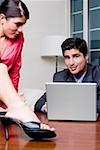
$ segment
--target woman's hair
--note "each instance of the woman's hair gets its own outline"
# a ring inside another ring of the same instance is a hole
[[[18,17],[25,16],[28,20],[29,18],[29,12],[27,6],[20,0],[3,0],[0,6],[0,14],[3,14],[7,17],[5,18]]]
[[[84,56],[86,56],[88,52],[87,44],[85,40],[83,39],[78,38],[76,37],[72,37],[74,38],[69,38],[64,41],[61,46],[63,55],[64,55],[64,53],[66,50],[77,49],[82,53],[83,53]]]

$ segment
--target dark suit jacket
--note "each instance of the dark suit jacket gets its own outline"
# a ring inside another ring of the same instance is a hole
[[[86,76],[85,74],[83,81],[81,82],[91,82],[89,83],[93,82],[97,83],[97,112],[99,112],[100,114],[100,66],[94,66],[90,64],[88,64],[87,67],[87,71]],[[76,82],[73,77],[73,76],[69,71],[68,69],[64,69],[64,70],[58,72],[54,74],[53,78],[53,82]],[[37,111],[41,112],[41,109],[44,104],[45,104],[46,100],[46,93],[44,93],[44,95],[36,102],[35,107],[35,111]]]

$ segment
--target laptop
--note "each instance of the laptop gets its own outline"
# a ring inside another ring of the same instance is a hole
[[[71,83],[59,82],[48,82],[50,83],[46,83],[46,89],[48,108],[48,119],[51,120],[57,120],[82,121],[96,121],[97,117],[96,108],[96,104],[97,92],[96,88],[97,84],[95,83],[75,83],[69,82]]]

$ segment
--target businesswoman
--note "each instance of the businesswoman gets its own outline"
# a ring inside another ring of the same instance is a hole
[[[3,1],[0,6],[0,106],[4,108],[7,108],[7,112],[6,115],[0,115],[0,120],[1,120],[5,130],[5,136],[8,141],[9,136],[8,133],[8,126],[13,123],[15,123],[19,125],[29,137],[38,139],[45,138],[51,138],[56,136],[56,135],[53,128],[51,128],[47,125],[41,123],[39,119],[37,117],[31,110],[21,99],[18,94],[18,85],[20,74],[19,72],[21,67],[21,56],[24,39],[23,36],[22,28],[23,26],[29,18],[29,13],[28,9],[25,4],[20,0],[3,0]]]

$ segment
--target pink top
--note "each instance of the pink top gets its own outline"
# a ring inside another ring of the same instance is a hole
[[[20,74],[19,70],[20,70],[22,62],[21,59],[21,54],[24,40],[22,31],[17,38],[13,40],[12,39],[8,39],[7,44],[5,46],[3,51],[0,55],[0,63],[5,63],[3,64],[7,65],[8,69],[8,72],[14,86],[17,91],[18,91],[18,85]]]

